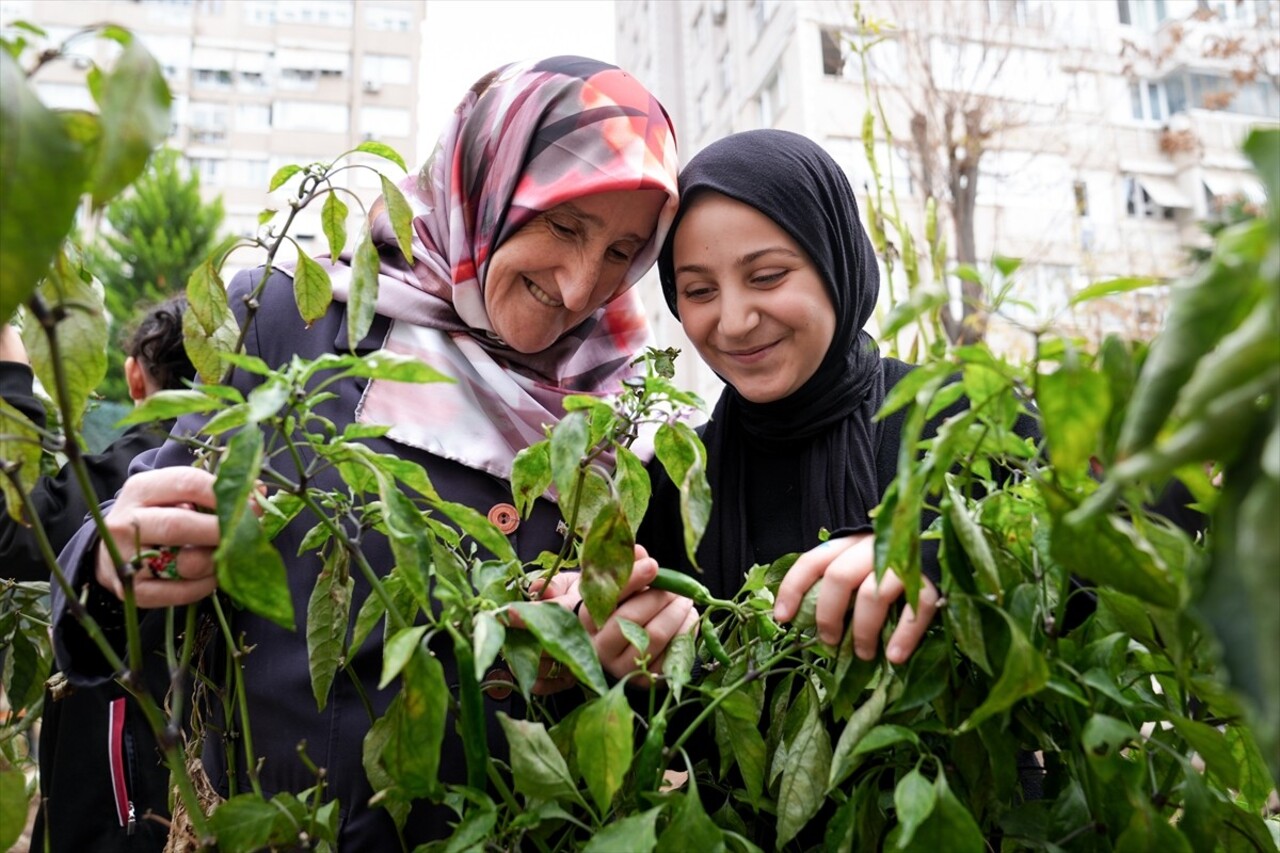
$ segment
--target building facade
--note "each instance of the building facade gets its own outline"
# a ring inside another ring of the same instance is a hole
[[[292,183],[268,196],[270,178],[282,165],[330,160],[368,139],[386,143],[410,161],[415,154],[418,104],[417,80],[424,11],[423,0],[0,0],[0,24],[22,19],[42,27],[55,45],[91,25],[113,21],[133,31],[160,63],[173,96],[171,144],[201,177],[202,193],[223,198],[229,231],[247,236],[257,232],[259,214],[266,208],[283,208]],[[48,107],[93,108],[84,80],[88,61],[108,62],[112,42],[88,38],[72,41],[69,58],[42,68],[34,84]],[[308,251],[323,251],[318,204],[300,214],[291,232]],[[379,178],[367,169],[351,169],[340,174],[334,183],[351,189],[368,202],[378,195]],[[380,167],[398,175],[396,167],[379,160]],[[360,208],[346,197],[355,218]]]
[[[684,160],[718,137],[759,126],[795,130],[821,143],[847,170],[864,213],[875,199],[888,211],[890,189],[918,245],[923,235],[926,186],[934,186],[951,267],[956,260],[957,235],[948,227],[947,156],[963,158],[966,147],[938,144],[937,128],[950,113],[952,137],[963,133],[966,111],[982,109],[987,132],[976,172],[958,177],[957,193],[973,180],[973,255],[982,270],[995,254],[1024,259],[992,329],[992,342],[1021,350],[1033,339],[1025,331],[1051,322],[1095,340],[1110,332],[1149,337],[1163,320],[1160,290],[1141,291],[1087,308],[1069,308],[1070,296],[1088,283],[1125,275],[1169,279],[1187,269],[1187,247],[1205,242],[1203,226],[1232,201],[1261,203],[1262,191],[1238,148],[1251,126],[1280,121],[1280,4],[1274,0],[769,0],[630,0],[616,5],[618,62],[654,89],[674,116]],[[646,298],[663,340],[679,335],[653,283]],[[897,289],[882,306],[906,291],[900,263],[882,282]],[[682,377],[715,396],[715,378],[700,372]],[[868,109],[877,116],[872,138],[863,138]],[[868,141],[880,176],[873,177]],[[903,244],[889,228],[889,243]]]

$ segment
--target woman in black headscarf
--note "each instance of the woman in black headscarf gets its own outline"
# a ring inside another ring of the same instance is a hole
[[[889,390],[913,368],[897,359],[883,358],[864,327],[879,295],[878,269],[846,175],[819,145],[797,134],[772,129],[739,133],[716,142],[694,157],[680,175],[681,206],[658,262],[665,297],[700,355],[727,384],[703,433],[713,508],[698,554],[704,581],[718,596],[736,593],[749,566],[803,551],[778,591],[774,615],[782,622],[795,616],[804,593],[822,576],[816,616],[820,639],[837,644],[845,629],[845,617],[856,596],[852,626],[855,652],[865,660],[874,657],[890,606],[903,594],[903,583],[889,570],[877,584],[869,515],[895,477],[904,410],[878,423],[873,418]],[[653,512],[640,536],[660,564],[691,569],[681,547],[678,488],[660,471],[655,474]],[[908,607],[885,650],[890,661],[901,664],[913,652],[935,613],[938,596],[937,542],[923,542],[924,585],[916,609]],[[926,427],[927,436],[964,402],[938,414]],[[829,541],[818,543],[822,528],[834,532]]]

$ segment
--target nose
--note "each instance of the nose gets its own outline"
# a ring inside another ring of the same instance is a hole
[[[558,283],[560,287],[560,297],[566,308],[573,312],[591,311],[604,302],[605,297],[598,295],[605,289],[601,287],[603,259],[584,255],[577,255],[572,261],[563,265]]]
[[[718,327],[720,333],[726,340],[737,340],[746,337],[759,323],[759,313],[751,299],[729,288],[721,290],[720,300],[720,311]]]

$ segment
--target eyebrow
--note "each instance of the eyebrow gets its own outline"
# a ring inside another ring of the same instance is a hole
[[[602,217],[584,211],[571,202],[563,202],[556,207],[581,221],[602,229],[606,223]],[[619,239],[640,242],[645,242],[650,238],[634,233],[623,234]]]
[[[797,253],[783,246],[773,246],[757,250],[739,257],[735,262],[735,266],[744,266],[752,263],[765,255],[776,253],[782,254],[794,258],[800,257]],[[682,272],[705,273],[710,272],[709,268],[701,265],[694,264],[680,265],[674,271],[677,275]]]

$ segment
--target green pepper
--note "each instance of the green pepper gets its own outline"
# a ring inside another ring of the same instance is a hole
[[[660,781],[663,768],[662,761],[665,744],[665,733],[668,719],[663,715],[659,715],[650,721],[650,727],[641,748],[636,757],[634,776],[636,793],[656,792]]]
[[[666,568],[659,568],[656,579],[649,585],[653,588],[673,593],[690,599],[701,607],[722,603],[713,596],[709,589],[695,578],[687,574]]]
[[[730,666],[732,662],[716,632],[715,626],[710,620],[708,615],[703,613],[701,635],[706,645],[708,651],[717,662],[726,667]]]

